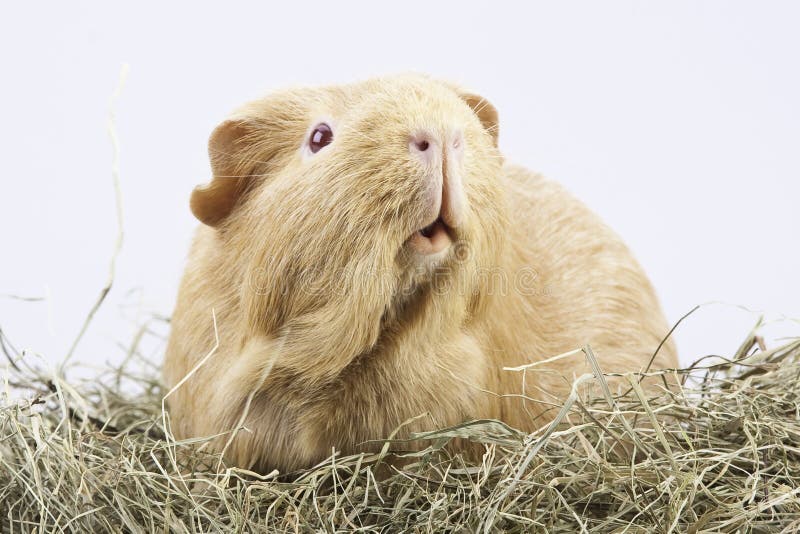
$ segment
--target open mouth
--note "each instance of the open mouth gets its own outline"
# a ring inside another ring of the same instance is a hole
[[[411,246],[419,253],[425,255],[435,254],[443,251],[447,249],[452,241],[449,228],[444,222],[441,216],[432,223],[422,228],[413,234],[410,239]]]

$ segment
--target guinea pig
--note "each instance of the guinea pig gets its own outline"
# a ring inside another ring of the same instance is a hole
[[[669,341],[651,358],[668,329],[652,286],[626,246],[595,214],[554,182],[506,161],[498,148],[498,111],[484,98],[452,84],[419,75],[401,75],[339,86],[283,90],[242,106],[212,132],[209,143],[212,181],[193,190],[189,206],[199,222],[173,314],[164,367],[168,412],[177,438],[208,436],[230,464],[258,471],[293,471],[325,460],[334,449],[344,454],[375,450],[399,427],[397,437],[476,419],[498,419],[525,432],[545,426],[569,391],[576,376],[592,371],[581,354],[550,361],[550,357],[590,344],[605,373],[676,367],[675,349]],[[505,369],[543,361],[525,373]]]

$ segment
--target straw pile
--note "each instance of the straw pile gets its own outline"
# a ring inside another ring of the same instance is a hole
[[[645,395],[638,375],[629,376],[630,390],[615,398],[601,383],[599,398],[584,398],[575,391],[551,425],[525,436],[496,421],[477,421],[420,437],[430,446],[398,468],[390,465],[387,455],[333,457],[314,468],[290,475],[258,474],[227,467],[203,449],[203,441],[175,442],[168,430],[156,368],[131,362],[85,381],[59,379],[2,343],[9,359],[0,414],[0,532],[214,532],[218,531],[315,532],[359,531],[404,532],[615,532],[796,531],[800,526],[800,340],[767,351],[752,333],[734,356],[699,361],[693,368],[676,372],[684,379],[682,390]],[[442,447],[451,437],[466,437],[486,443],[483,461],[471,464],[449,454]],[[654,372],[643,380],[660,382],[664,377]]]

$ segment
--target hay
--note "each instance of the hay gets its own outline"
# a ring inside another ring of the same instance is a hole
[[[744,531],[796,531],[800,524],[800,339],[769,351],[759,347],[758,338],[752,333],[734,356],[701,360],[693,368],[676,372],[684,378],[683,390],[645,396],[638,374],[626,377],[632,386],[626,394],[614,398],[606,388],[600,398],[585,399],[575,391],[552,424],[527,437],[495,421],[478,421],[421,436],[429,448],[410,456],[403,468],[390,467],[387,453],[332,458],[314,468],[287,476],[262,475],[224,466],[216,456],[203,451],[203,440],[176,442],[165,427],[157,369],[135,357],[88,380],[61,380],[2,343],[9,357],[0,412],[0,529],[4,532],[199,532],[230,531],[309,532],[360,531],[454,532],[537,531],[561,532]],[[482,462],[470,464],[447,453],[443,446],[452,437],[467,437],[487,444]],[[644,380],[657,383],[665,377],[652,372]]]

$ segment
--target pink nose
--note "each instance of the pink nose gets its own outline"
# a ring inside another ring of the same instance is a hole
[[[435,160],[437,151],[440,150],[440,145],[434,135],[428,132],[418,132],[411,136],[409,143],[409,151],[427,163],[431,163]]]
[[[461,131],[457,130],[448,135],[443,143],[441,138],[428,131],[423,130],[413,134],[409,141],[409,150],[431,169],[436,180],[440,184],[433,194],[433,204],[438,206],[440,216],[445,224],[451,227],[458,227],[463,221],[465,199],[461,177],[460,163],[463,153],[463,137]]]

